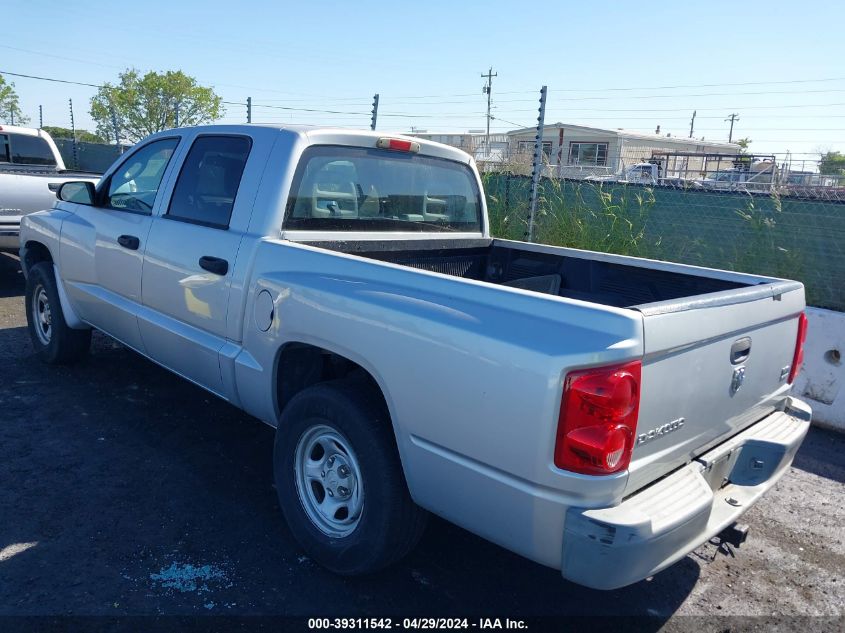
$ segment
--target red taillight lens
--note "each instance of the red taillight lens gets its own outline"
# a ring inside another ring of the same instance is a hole
[[[610,474],[626,469],[630,462],[636,431],[640,397],[641,361],[636,361],[623,365],[591,369],[569,373],[565,379],[558,426],[554,460],[556,467],[583,474],[598,475]]]
[[[808,325],[808,320],[805,313],[802,312],[799,316],[798,329],[794,355],[788,379],[788,383],[792,384],[800,370],[804,357],[804,345],[806,340]]]
[[[382,137],[377,140],[377,147],[383,149],[387,149],[395,151],[410,152],[415,153],[420,151],[420,147],[419,143],[412,141],[401,139]]]

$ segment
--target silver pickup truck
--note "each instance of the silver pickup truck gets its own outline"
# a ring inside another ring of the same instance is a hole
[[[48,208],[55,202],[55,191],[61,183],[73,180],[90,180],[93,184],[98,181],[99,175],[86,172],[68,171],[56,146],[49,134],[42,130],[0,124],[0,251],[18,252],[19,246],[20,219],[26,214]]]
[[[97,187],[85,182],[63,184],[55,209],[30,215],[23,221],[20,253],[27,278],[26,308],[33,345],[47,363],[68,363],[86,354],[93,327],[275,427],[274,473],[280,504],[293,535],[312,558],[338,573],[358,575],[400,559],[419,540],[427,510],[589,587],[608,589],[628,585],[667,567],[716,534],[744,534],[733,526],[741,515],[785,473],[809,427],[810,409],[788,394],[802,361],[805,327],[803,286],[796,282],[564,248],[491,239],[479,175],[470,156],[454,148],[410,138],[344,130],[240,125],[187,128],[159,133],[140,143],[107,172]]]

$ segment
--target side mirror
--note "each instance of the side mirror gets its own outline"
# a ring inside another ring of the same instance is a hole
[[[95,188],[93,183],[86,181],[68,181],[60,185],[56,193],[56,197],[60,200],[92,206],[95,199]]]

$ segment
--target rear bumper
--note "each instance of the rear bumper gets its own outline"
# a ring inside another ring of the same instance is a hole
[[[565,519],[561,573],[567,580],[598,589],[613,589],[631,584],[650,576],[675,562],[734,522],[787,471],[810,425],[810,408],[802,402],[789,397],[786,410],[774,413],[686,466],[611,508],[595,509],[569,508]]]

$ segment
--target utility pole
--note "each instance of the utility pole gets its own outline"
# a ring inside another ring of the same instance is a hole
[[[43,128],[43,106],[39,104],[39,129]]]
[[[536,131],[533,162],[529,211],[528,226],[525,236],[528,242],[532,242],[533,240],[535,217],[538,200],[538,190],[539,182],[543,166],[543,145],[544,123],[547,90],[547,86],[542,86],[541,90],[538,120]]]
[[[483,91],[482,93],[487,95],[487,113],[486,136],[486,144],[485,149],[486,157],[489,158],[490,154],[490,132],[491,110],[491,102],[492,78],[497,76],[497,73],[492,73],[492,67],[490,67],[487,74],[481,74],[481,77],[487,79],[487,85],[483,87]]]
[[[177,129],[180,125],[180,104],[178,100],[175,103],[175,126]]]
[[[372,110],[371,115],[371,130],[376,130],[378,112],[379,100],[379,95],[380,94],[376,93],[373,98]]]
[[[72,137],[72,145],[73,155],[74,169],[78,169],[78,153],[77,140],[75,130],[75,126],[73,110],[72,99],[69,99],[70,121],[71,125]]]
[[[726,121],[730,121],[730,125],[729,138],[728,143],[732,142],[732,135],[734,124],[734,122],[739,120],[739,115],[736,113],[732,113],[729,117],[724,120]]]
[[[252,123],[252,99],[251,97],[247,97],[247,123]]]
[[[697,111],[693,111],[692,118],[690,124],[690,129],[689,138],[693,138],[694,130],[694,124],[696,116]]]

